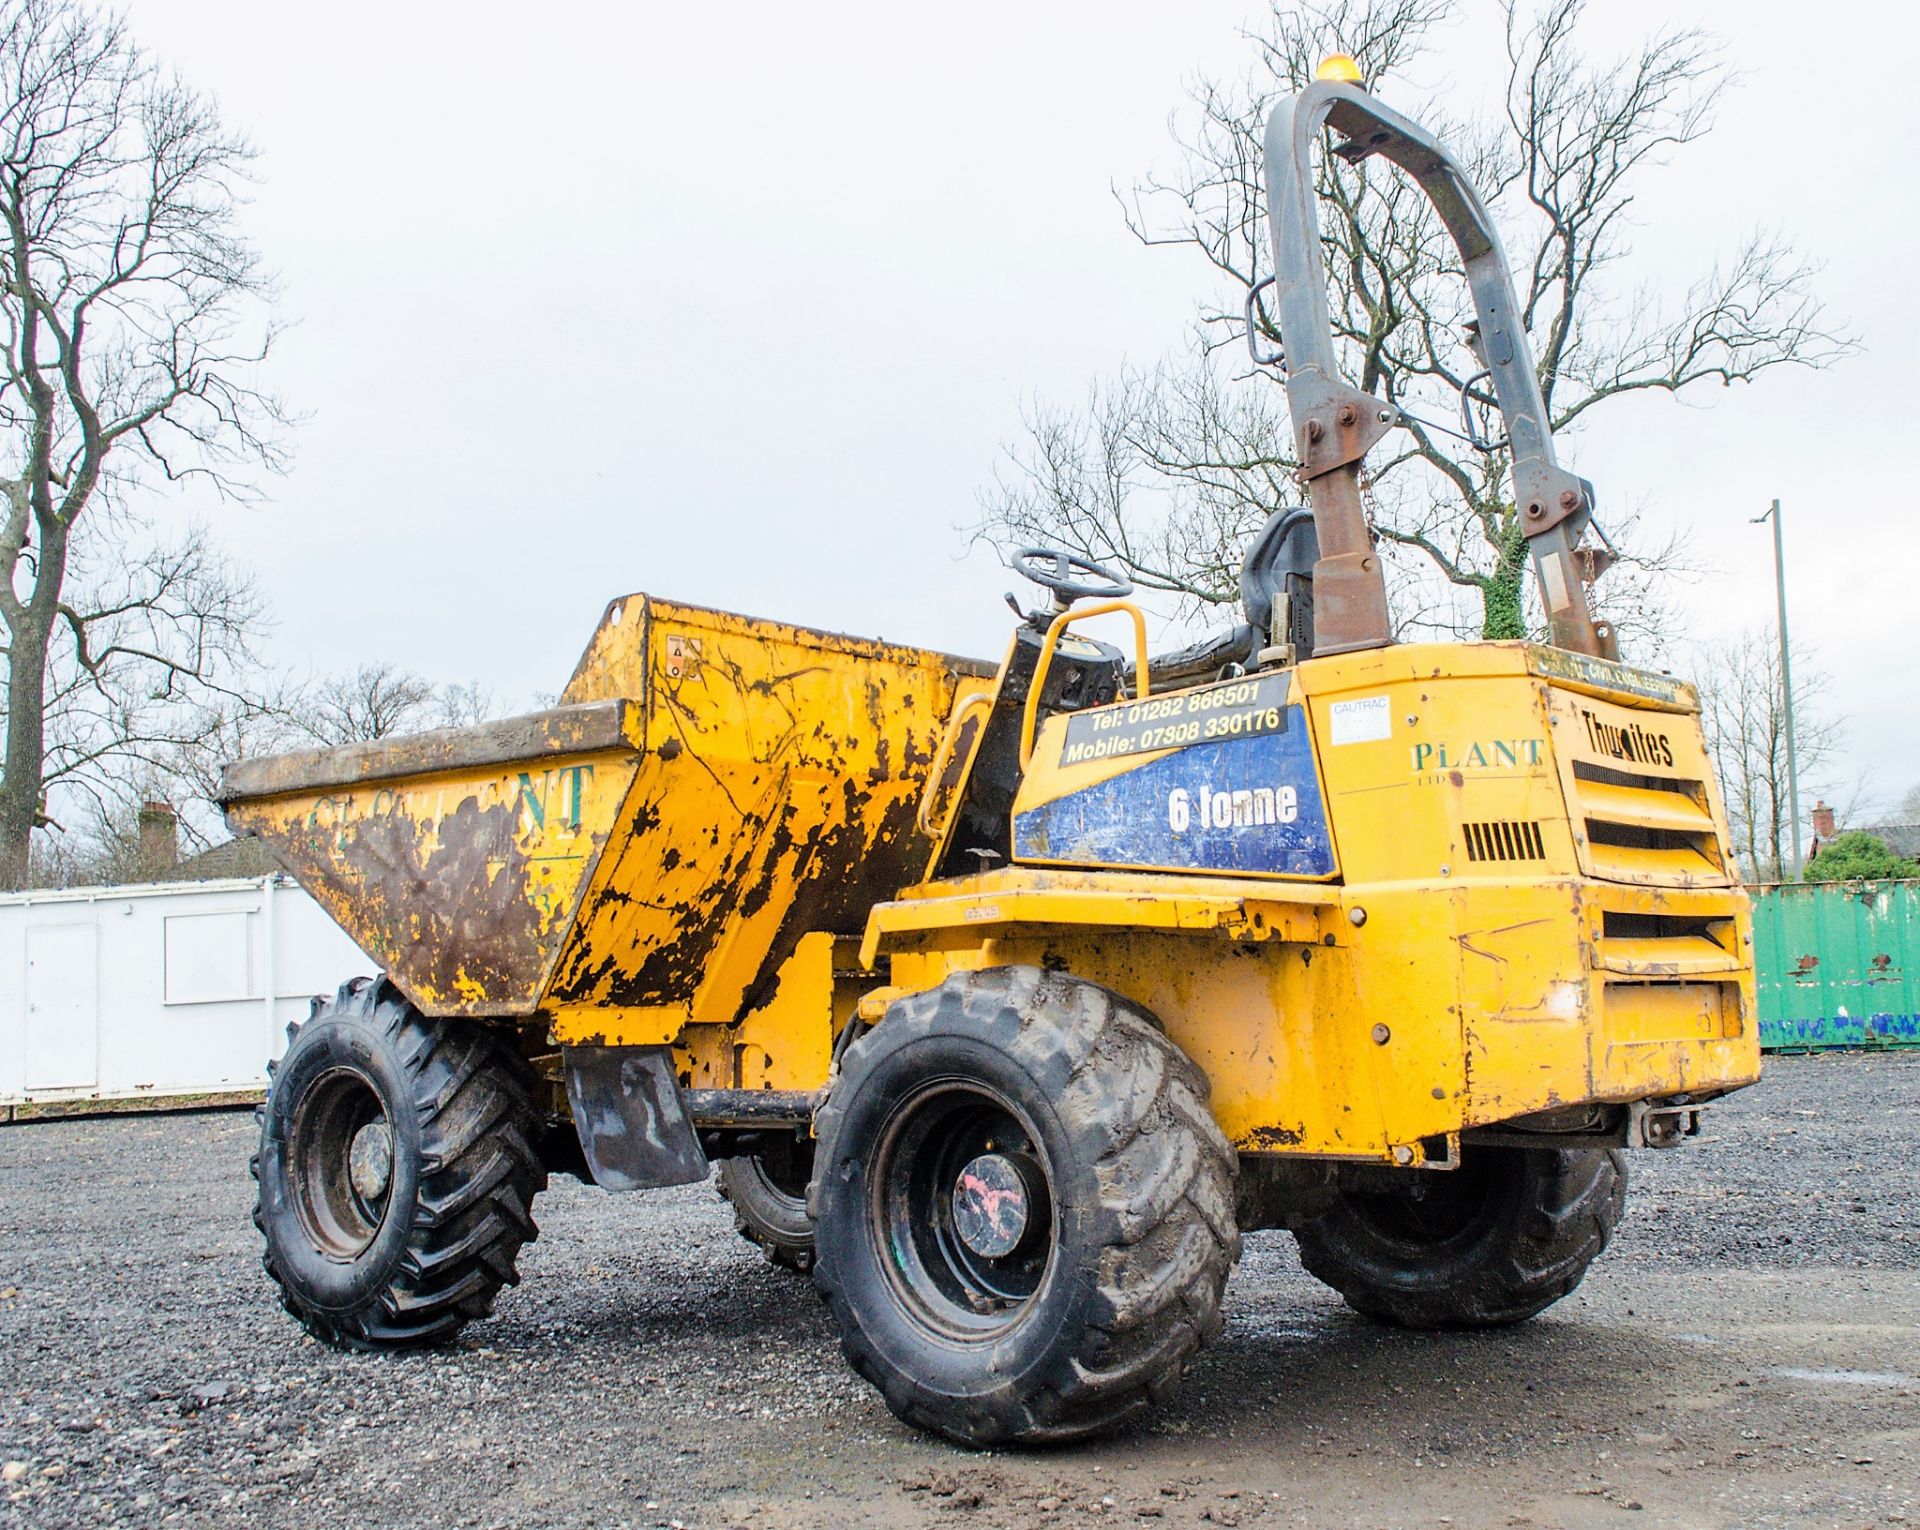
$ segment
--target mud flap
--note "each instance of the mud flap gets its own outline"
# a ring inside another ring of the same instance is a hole
[[[613,1047],[583,1045],[563,1047],[568,1100],[585,1157],[597,1184],[612,1192],[695,1183],[707,1178],[710,1166],[686,1111],[667,1047]]]

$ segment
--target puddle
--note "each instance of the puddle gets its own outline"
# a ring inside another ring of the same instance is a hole
[[[1835,1384],[1895,1389],[1920,1387],[1920,1378],[1904,1374],[1833,1368],[1789,1367],[1773,1367],[1765,1373],[1778,1378],[1822,1384]]]

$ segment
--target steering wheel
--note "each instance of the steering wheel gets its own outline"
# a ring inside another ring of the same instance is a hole
[[[1024,547],[1016,550],[1013,567],[1021,576],[1055,593],[1062,606],[1080,598],[1118,599],[1132,594],[1133,584],[1102,564],[1062,550],[1044,547]]]

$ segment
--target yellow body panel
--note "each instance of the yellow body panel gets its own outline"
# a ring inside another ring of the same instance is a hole
[[[1759,1076],[1745,895],[1610,889],[1574,878],[1507,884],[1436,882],[1327,891],[1313,902],[1281,902],[1270,882],[1014,869],[927,889],[875,912],[869,947],[891,954],[892,993],[928,988],[954,972],[1016,962],[1052,968],[1107,985],[1145,1005],[1210,1075],[1215,1116],[1238,1148],[1389,1159],[1396,1146],[1421,1151],[1421,1139],[1591,1099],[1618,1102],[1731,1087]],[[1609,970],[1631,956],[1640,970],[1666,966],[1642,955],[1650,940],[1617,954],[1600,933],[1607,913],[1699,916],[1741,933],[1735,947],[1710,960],[1689,949],[1685,975],[1648,977]]]
[[[629,600],[611,606],[563,700],[589,701],[611,690],[642,689],[648,699],[644,763],[622,812],[624,828],[588,890],[542,998],[561,1043],[648,1044],[673,1040],[686,1023],[730,1023],[776,1004],[803,936],[856,933],[868,909],[922,864],[930,844],[915,826],[916,810],[937,743],[967,666],[946,656],[654,601]],[[785,1072],[796,1073],[822,1044],[812,1033],[792,1037]]]
[[[875,910],[865,937],[868,961],[892,958],[889,994],[924,989],[954,972],[1007,963],[1033,963],[1106,984],[1145,1005],[1211,1076],[1214,1113],[1238,1148],[1419,1163],[1436,1138],[1560,1106],[1720,1092],[1759,1077],[1748,903],[1719,856],[1725,829],[1688,687],[1666,678],[1522,644],[1413,645],[1313,660],[1294,671],[1286,697],[1306,709],[1341,881],[1165,872],[1014,868],[922,886]],[[1174,749],[1063,762],[1067,717],[1043,724],[1015,812],[1165,759]]]
[[[660,1039],[673,1041],[676,1051],[675,1068],[684,1086],[703,1089],[808,1089],[817,1087],[828,1071],[834,1027],[821,1022],[835,1010],[835,936],[821,932],[805,934],[780,970],[772,998],[736,1023],[700,1022],[686,1024]]]

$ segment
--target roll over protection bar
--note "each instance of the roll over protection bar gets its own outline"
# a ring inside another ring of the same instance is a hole
[[[1616,655],[1613,630],[1591,614],[1577,543],[1593,512],[1593,487],[1558,464],[1534,361],[1500,241],[1487,209],[1459,165],[1429,133],[1351,84],[1323,80],[1280,102],[1270,116],[1265,146],[1277,321],[1285,357],[1288,402],[1301,468],[1322,552],[1315,569],[1316,653],[1336,653],[1392,643],[1382,564],[1372,545],[1359,492],[1362,457],[1400,418],[1393,405],[1347,385],[1339,375],[1327,300],[1311,149],[1323,124],[1347,135],[1334,151],[1353,162],[1380,156],[1404,169],[1427,194],[1461,253],[1478,315],[1480,350],[1507,426],[1514,490],[1555,646],[1601,657]]]

